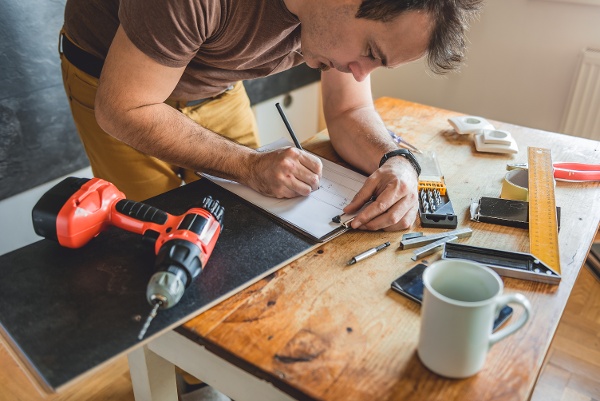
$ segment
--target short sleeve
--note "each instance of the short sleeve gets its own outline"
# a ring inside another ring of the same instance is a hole
[[[185,67],[195,55],[204,41],[209,37],[211,33],[218,29],[220,9],[216,1],[188,0],[122,0],[119,9],[119,18],[121,25],[128,37],[137,48],[154,60],[163,65],[170,67]]]

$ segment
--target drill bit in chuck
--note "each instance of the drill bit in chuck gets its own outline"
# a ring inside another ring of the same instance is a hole
[[[146,333],[152,321],[157,315],[158,309],[162,306],[163,302],[163,301],[159,299],[155,299],[155,303],[144,324],[138,335],[138,340],[142,340]]]

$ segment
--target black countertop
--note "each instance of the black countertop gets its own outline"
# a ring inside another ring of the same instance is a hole
[[[139,236],[113,227],[102,233],[81,249],[66,249],[49,240],[43,240],[0,257],[0,327],[8,340],[45,384],[54,389],[113,357],[142,344],[136,337],[150,308],[145,298],[146,285],[154,270],[154,254]],[[144,341],[163,331],[177,326],[211,306],[228,294],[232,294],[273,271],[277,267],[311,248],[315,243],[273,220],[239,198],[207,180],[203,179],[150,199],[147,203],[177,216],[192,207],[199,207],[204,196],[211,195],[225,206],[224,228],[204,272],[187,290],[180,302],[173,308],[159,312],[149,328]]]

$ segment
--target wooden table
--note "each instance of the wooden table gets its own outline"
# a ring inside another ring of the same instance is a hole
[[[416,354],[420,320],[418,304],[391,291],[389,283],[416,264],[411,259],[411,251],[397,249],[403,232],[350,232],[325,244],[186,323],[174,331],[165,334],[129,355],[136,399],[175,400],[173,364],[183,368],[236,400],[314,399],[337,400],[527,400],[531,394],[570,293],[597,231],[600,217],[600,183],[559,183],[555,184],[556,204],[562,208],[561,227],[559,237],[562,279],[558,286],[508,278],[504,278],[505,292],[522,292],[532,303],[532,318],[523,329],[492,347],[483,370],[475,376],[464,380],[445,379],[430,372],[420,362]],[[461,227],[473,228],[473,237],[460,241],[471,245],[523,252],[528,252],[528,230],[469,221],[467,210],[471,200],[484,196],[498,197],[507,162],[527,162],[527,146],[551,148],[554,161],[599,162],[600,142],[495,122],[496,129],[505,129],[512,133],[519,145],[518,155],[485,154],[476,152],[471,137],[457,135],[446,121],[457,113],[390,98],[381,98],[375,104],[388,127],[419,148],[436,152]],[[393,247],[351,267],[345,265],[350,256],[389,240]],[[328,158],[336,159],[326,135],[320,134],[304,147]],[[414,230],[432,234],[440,229],[421,229],[416,221]]]

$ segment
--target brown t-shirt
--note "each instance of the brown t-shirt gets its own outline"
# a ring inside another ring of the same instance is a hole
[[[214,96],[222,92],[231,84],[237,81],[267,76],[290,68],[303,62],[301,56],[293,51],[300,49],[300,22],[286,7],[283,0],[67,0],[65,12],[65,28],[67,35],[86,51],[104,59],[120,22],[131,41],[144,53],[160,64],[171,67],[186,67],[184,74],[171,95],[174,99],[189,100]]]

